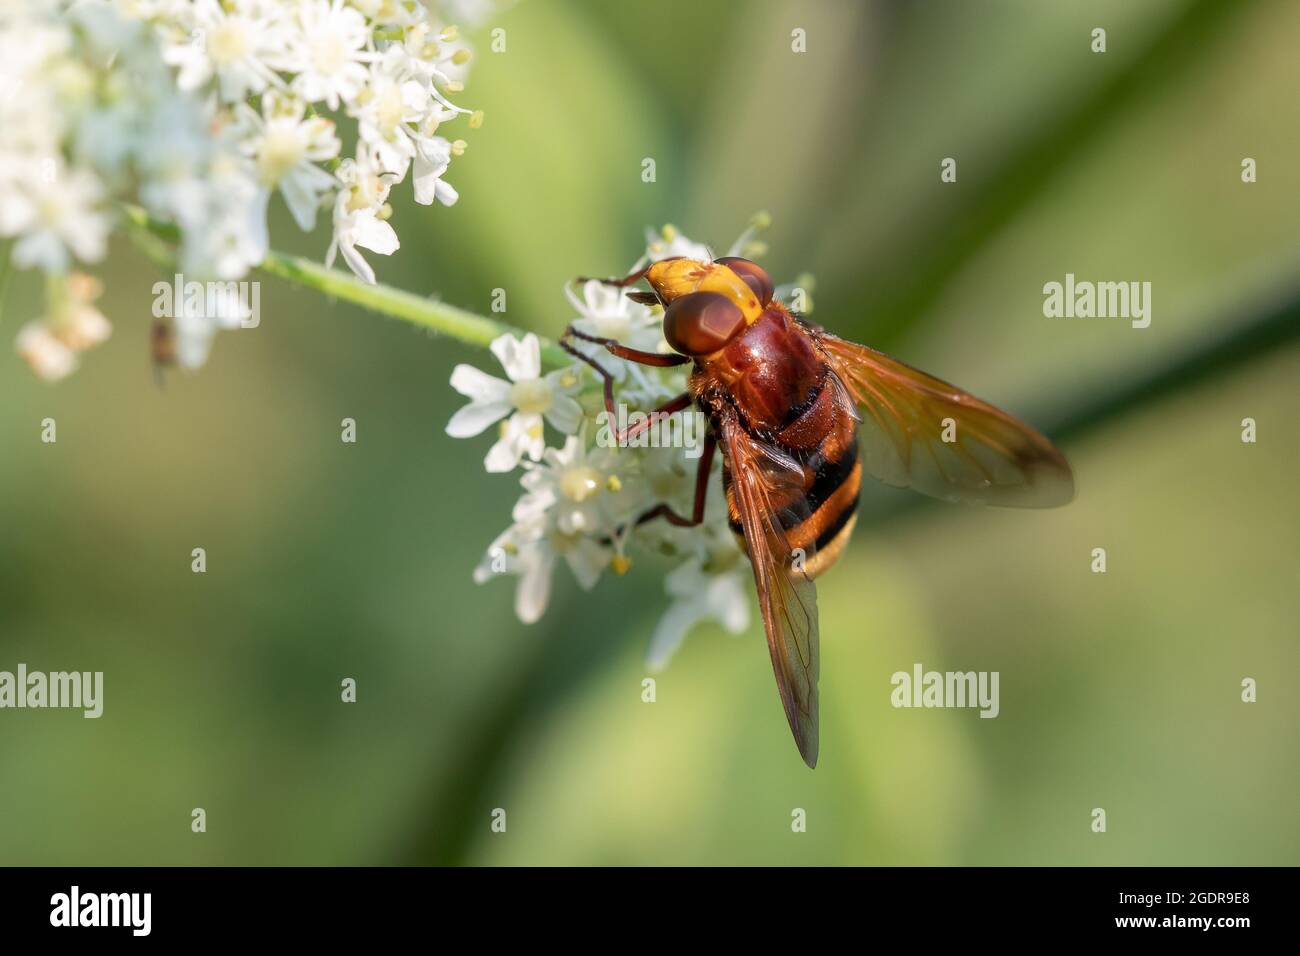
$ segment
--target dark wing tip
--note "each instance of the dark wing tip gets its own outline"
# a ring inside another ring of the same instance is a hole
[[[815,769],[819,753],[819,734],[818,707],[814,691],[814,697],[810,704],[810,711],[806,713],[792,712],[788,710],[786,714],[793,737],[801,757],[810,769]]]
[[[801,712],[792,695],[788,695],[785,688],[781,686],[781,698],[784,712],[794,740],[801,757],[810,769],[815,769],[819,752],[819,734],[818,707],[814,690],[814,698],[806,705],[811,709]]]
[[[1077,492],[1074,475],[1073,471],[1062,456],[1061,463],[1062,468],[1061,479],[1062,484],[1060,500],[1058,506],[1062,506],[1070,503],[1075,499]]]
[[[1045,446],[1043,454],[1023,466],[1029,483],[1004,503],[1009,507],[1032,508],[1054,508],[1069,504],[1076,496],[1075,476],[1071,467],[1063,454],[1046,440],[1042,439]]]
[[[815,769],[817,763],[819,748],[819,741],[816,735],[812,736],[811,739],[801,738],[796,735],[796,741],[801,756],[809,769]]]

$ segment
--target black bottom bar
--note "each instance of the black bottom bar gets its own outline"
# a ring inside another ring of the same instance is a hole
[[[493,937],[513,925],[533,926],[539,942],[553,932],[570,940],[610,922],[658,936],[678,923],[685,928],[705,922],[738,935],[787,925],[812,930],[845,927],[862,939],[921,932],[927,941],[951,937],[983,942],[1042,938],[1042,933],[1185,941],[1198,937],[1230,944],[1243,934],[1284,929],[1294,869],[916,869],[604,870],[215,869],[13,869],[0,871],[0,913],[7,941],[33,936],[76,938],[80,944],[135,938],[213,942],[287,937],[301,943],[382,940],[421,929],[485,931]]]

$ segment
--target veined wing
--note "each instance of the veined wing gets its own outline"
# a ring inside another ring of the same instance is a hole
[[[1065,458],[1048,439],[1020,420],[954,386],[911,367],[880,352],[809,327],[829,364],[864,412],[860,441],[864,470],[882,481],[946,500],[1014,507],[1051,507],[1067,503],[1074,495],[1072,472]]]
[[[732,517],[741,523],[752,567],[763,621],[780,696],[799,751],[809,767],[815,767],[818,753],[818,708],[819,638],[815,583],[801,568],[810,554],[793,552],[783,524],[795,525],[808,517],[802,466],[781,449],[752,437],[744,428],[733,411],[723,415],[720,425],[721,441],[730,474],[729,501]]]

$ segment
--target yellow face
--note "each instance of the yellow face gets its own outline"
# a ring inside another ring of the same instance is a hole
[[[652,265],[644,276],[666,306],[675,299],[694,292],[713,292],[722,294],[732,300],[742,312],[747,324],[753,324],[762,314],[764,307],[751,287],[728,266],[715,262],[705,262],[684,258],[662,260]]]

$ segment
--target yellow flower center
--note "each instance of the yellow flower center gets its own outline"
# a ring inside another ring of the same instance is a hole
[[[36,203],[38,217],[43,224],[51,228],[55,228],[61,225],[67,214],[68,208],[58,193],[50,191],[42,193]]]
[[[212,31],[208,39],[208,52],[213,62],[218,65],[226,65],[239,60],[247,55],[250,46],[245,25],[237,21],[227,20]]]
[[[402,122],[403,104],[400,90],[395,87],[391,87],[383,93],[382,98],[376,108],[379,128],[386,138],[392,139],[398,125]]]
[[[382,193],[383,183],[378,176],[362,177],[352,189],[347,207],[348,211],[353,212],[370,208],[375,205]]]
[[[513,383],[511,390],[511,403],[522,412],[542,414],[549,410],[553,403],[553,395],[548,383],[541,379],[532,379]]]
[[[566,469],[560,478],[559,487],[563,496],[572,501],[580,503],[586,501],[601,491],[600,473],[595,469],[588,466],[574,468]]]
[[[563,555],[572,551],[583,536],[579,533],[567,534],[556,529],[549,535],[549,539],[552,549],[558,554]]]
[[[263,140],[257,156],[257,163],[259,174],[264,184],[271,185],[275,184],[301,161],[304,152],[302,140],[295,129],[270,129]]]

